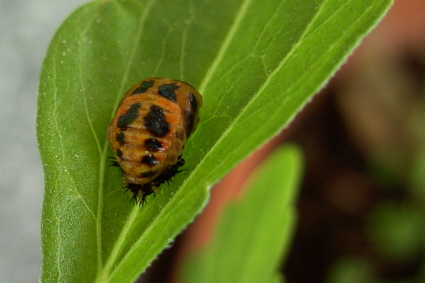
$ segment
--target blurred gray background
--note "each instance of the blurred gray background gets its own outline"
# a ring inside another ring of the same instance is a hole
[[[37,147],[35,131],[38,81],[42,62],[49,42],[59,25],[73,10],[87,1],[81,0],[0,0],[0,155],[2,159],[0,167],[0,282],[38,282],[40,274],[41,259],[40,240],[40,220],[43,196],[43,175]]]

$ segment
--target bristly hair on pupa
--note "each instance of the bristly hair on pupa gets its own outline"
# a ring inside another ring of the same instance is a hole
[[[155,197],[155,192],[159,190],[159,188],[162,184],[172,182],[172,178],[177,174],[185,170],[179,170],[185,163],[184,159],[179,156],[177,162],[161,173],[157,178],[150,182],[146,184],[141,185],[139,184],[129,183],[125,185],[126,190],[132,192],[133,196],[130,198],[133,202],[143,206],[146,202],[147,197],[153,193]],[[123,175],[125,174],[114,157],[111,163],[112,166],[115,166],[120,168]]]

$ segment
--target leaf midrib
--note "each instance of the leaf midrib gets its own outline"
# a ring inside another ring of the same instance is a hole
[[[150,0],[146,5],[141,16],[138,28],[137,36],[134,37],[134,42],[133,47],[129,56],[128,63],[126,64],[126,68],[122,77],[119,89],[116,95],[116,99],[114,103],[114,106],[111,112],[110,119],[114,118],[115,110],[121,98],[124,89],[125,83],[128,79],[131,67],[131,62],[133,62],[136,55],[137,47],[139,45],[148,15],[153,5],[154,0]],[[112,266],[118,256],[120,249],[124,242],[126,233],[131,227],[137,214],[139,208],[137,205],[131,212],[130,216],[123,228],[116,242],[112,249],[110,254],[103,267],[104,268],[99,268],[95,282],[105,282]],[[105,177],[104,170],[101,170],[100,180],[99,184],[98,216],[97,237],[98,241],[101,240],[103,203],[103,192]],[[100,169],[105,168],[107,155],[108,142],[106,138],[103,145],[103,151],[101,156]],[[98,248],[102,249],[102,245],[98,246]]]

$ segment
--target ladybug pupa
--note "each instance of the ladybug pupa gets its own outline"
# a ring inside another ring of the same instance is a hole
[[[182,170],[178,169],[185,163],[181,156],[186,141],[194,130],[199,120],[199,109],[202,104],[202,98],[198,91],[186,82],[165,78],[151,78],[142,80],[129,89],[122,99],[108,128],[107,138],[115,155],[115,160],[114,164],[120,167],[123,173],[126,186],[133,194],[133,200],[144,203],[147,196],[153,193],[162,184],[169,180]]]

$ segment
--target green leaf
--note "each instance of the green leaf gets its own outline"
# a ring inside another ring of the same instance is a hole
[[[295,211],[294,204],[301,173],[301,155],[295,146],[285,146],[275,151],[254,175],[242,198],[228,205],[218,220],[216,231],[207,247],[200,253],[192,256],[183,263],[183,270],[181,282],[201,282],[205,283],[222,282],[280,282],[278,270],[287,251],[294,231],[295,217]]]
[[[192,219],[204,206],[208,198],[208,189],[251,152],[281,130],[328,80],[362,38],[378,21],[389,7],[391,0],[373,1],[356,0],[272,1],[235,0],[231,1],[122,0],[92,2],[75,11],[61,26],[52,40],[43,65],[40,81],[37,126],[38,141],[45,173],[45,195],[42,219],[43,282],[132,282]],[[106,141],[106,129],[123,94],[136,82],[151,76],[168,77],[186,81],[198,88],[203,96],[204,103],[200,114],[201,121],[185,148],[183,155],[186,161],[185,170],[173,179],[174,184],[162,186],[161,194],[147,198],[149,203],[142,208],[129,202],[129,195],[124,192],[119,170],[109,165],[112,154]]]

